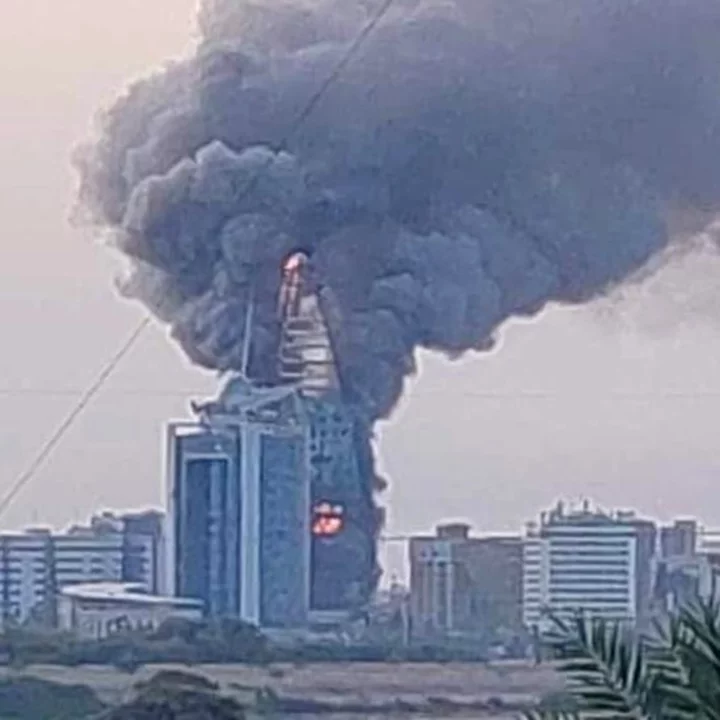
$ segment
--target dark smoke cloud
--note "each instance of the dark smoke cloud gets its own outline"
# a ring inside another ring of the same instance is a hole
[[[259,302],[251,362],[257,374],[270,367],[278,332],[275,307],[282,259],[296,248],[308,251],[340,356],[345,391],[372,419],[387,414],[398,398],[418,345],[453,353],[491,347],[496,328],[511,315],[537,313],[547,302],[585,303],[635,273],[673,241],[669,214],[714,214],[720,201],[720,4],[709,0],[399,0],[299,128],[290,134],[294,121],[380,5],[378,0],[204,0],[200,13],[201,42],[195,55],[132,87],[106,116],[100,140],[81,157],[81,204],[91,221],[113,229],[118,246],[134,260],[135,273],[125,292],[143,301],[167,323],[192,360],[224,370],[240,366],[245,305],[252,291]]]

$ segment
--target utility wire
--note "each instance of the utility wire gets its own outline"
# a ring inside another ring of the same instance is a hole
[[[82,396],[77,404],[46,443],[41,448],[38,454],[30,465],[16,480],[0,501],[0,520],[19,493],[32,480],[75,421],[100,390],[118,365],[133,347],[150,323],[150,316],[145,316],[119,351],[103,370],[96,380]],[[325,81],[312,96],[297,116],[281,142],[283,148],[311,114],[328,91],[337,80],[364,43],[374,31],[393,5],[396,0],[385,0],[351,44]],[[266,168],[260,167],[246,187],[243,197],[247,196],[256,188],[261,172]]]
[[[149,317],[145,317],[115,355],[85,392],[76,405],[41,448],[38,454],[30,465],[17,479],[0,501],[0,518],[5,513],[15,498],[33,478],[38,470],[49,457],[73,423],[77,419],[99,391],[118,365],[133,347],[150,322]]]
[[[485,391],[465,390],[457,392],[439,387],[416,388],[409,392],[411,397],[437,396],[442,395],[452,399],[467,398],[485,400],[565,400],[583,399],[591,401],[608,399],[661,401],[666,400],[711,400],[720,399],[720,390],[685,390],[631,391],[578,392],[560,391]],[[78,389],[28,388],[0,388],[0,398],[13,398],[34,397],[41,398],[62,397],[77,398],[83,395],[85,391]],[[192,394],[205,392],[199,388],[191,388],[184,390],[159,390],[148,388],[109,389],[108,394],[116,397],[161,398],[186,398]]]

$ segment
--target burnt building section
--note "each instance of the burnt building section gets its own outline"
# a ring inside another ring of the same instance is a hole
[[[351,613],[366,605],[374,589],[377,576],[376,539],[379,521],[373,498],[372,477],[373,466],[368,434],[364,425],[340,397],[327,397],[320,398],[306,397],[304,401],[310,425],[311,488],[312,506],[311,573],[311,609],[331,621],[333,615]]]
[[[285,261],[278,308],[282,328],[278,357],[278,374],[281,382],[294,384],[301,395],[310,430],[311,504],[311,609],[317,622],[338,620],[366,605],[375,587],[377,576],[376,541],[379,519],[373,496],[374,468],[370,437],[370,428],[344,394],[331,331],[324,312],[330,309],[327,301],[321,304],[308,257],[299,251]]]

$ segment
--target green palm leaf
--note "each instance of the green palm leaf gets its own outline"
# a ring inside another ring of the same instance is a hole
[[[717,690],[720,665],[712,665],[711,658],[720,659],[720,630],[702,643],[696,637],[701,629],[703,639],[708,635],[707,626],[712,614],[707,613],[694,616],[694,625],[681,617],[667,624],[651,643],[634,635],[626,625],[580,614],[569,620],[555,619],[546,641],[559,659],[558,669],[567,679],[568,691],[577,703],[579,709],[576,716],[539,710],[525,716],[534,720],[560,720],[564,717],[577,717],[586,720],[700,720],[720,720],[712,703],[713,690],[706,690],[700,695],[690,681],[693,675],[707,679],[713,668]],[[692,670],[686,665],[692,659]]]

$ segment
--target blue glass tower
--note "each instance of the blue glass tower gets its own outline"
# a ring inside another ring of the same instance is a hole
[[[167,590],[175,594],[204,600],[207,615],[236,617],[264,627],[299,627],[307,623],[310,588],[309,572],[310,552],[309,428],[299,396],[291,387],[259,389],[238,377],[228,385],[218,401],[197,408],[199,422],[170,424],[168,432],[168,465]]]

